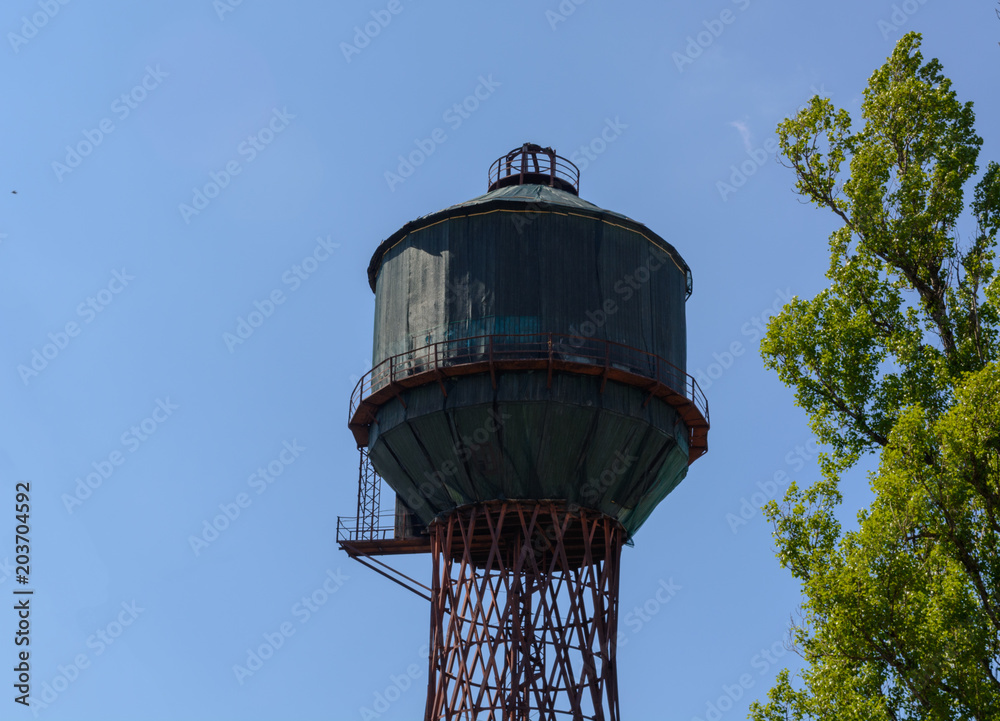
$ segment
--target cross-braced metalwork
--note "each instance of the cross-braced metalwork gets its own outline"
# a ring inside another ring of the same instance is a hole
[[[615,520],[593,511],[568,508],[564,502],[495,502],[460,508],[430,526],[433,564],[430,677],[426,721],[620,720],[615,655],[617,632],[619,561],[626,532]]]
[[[365,539],[373,539],[378,537],[380,502],[381,478],[370,463],[367,449],[362,447],[360,451],[357,518],[356,527],[358,538]]]

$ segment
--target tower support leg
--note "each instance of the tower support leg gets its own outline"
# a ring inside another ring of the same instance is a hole
[[[433,571],[428,695],[425,721],[478,721],[579,720],[620,721],[615,655],[617,631],[619,563],[625,531],[615,520],[594,511],[570,508],[559,502],[497,502],[460,508],[430,525]]]

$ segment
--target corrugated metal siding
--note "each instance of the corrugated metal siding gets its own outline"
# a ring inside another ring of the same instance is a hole
[[[495,392],[486,374],[447,381],[447,399],[435,384],[405,392],[406,409],[396,400],[383,407],[369,453],[378,472],[425,523],[458,505],[494,499],[562,499],[618,517],[632,533],[651,510],[683,477],[687,468],[687,444],[673,435],[678,422],[674,410],[657,400],[642,408],[643,392],[610,381],[601,395],[597,378],[556,374],[551,389],[546,388],[546,374],[538,372],[500,373]]]
[[[409,236],[385,254],[376,292],[376,329],[373,364],[393,355],[441,340],[462,326],[475,335],[478,321],[485,328],[530,326],[534,330],[611,340],[657,354],[683,370],[686,364],[685,273],[670,261],[652,257],[650,242],[635,232],[590,218],[539,213],[520,235],[507,214],[495,214],[448,220]],[[636,271],[652,263],[662,263],[646,282],[636,280]]]
[[[690,270],[680,254],[667,242],[643,224],[616,212],[601,208],[570,193],[545,186],[531,185],[505,187],[473,199],[427,215],[407,223],[380,244],[373,255],[368,270],[370,286],[375,290],[376,279],[382,263],[384,253],[408,234],[446,218],[480,215],[493,209],[501,209],[507,212],[520,212],[522,220],[531,219],[533,211],[542,210],[586,216],[629,227],[649,237],[655,238],[655,242],[668,250],[674,260],[684,271],[688,278],[689,290],[691,281]]]

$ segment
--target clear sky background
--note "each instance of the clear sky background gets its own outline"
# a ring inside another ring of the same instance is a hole
[[[811,433],[790,392],[761,366],[756,325],[790,295],[812,296],[824,284],[831,216],[800,203],[771,146],[776,124],[819,91],[856,115],[865,83],[908,29],[924,32],[924,55],[940,58],[961,99],[975,101],[985,160],[1000,158],[1000,23],[989,0],[627,2],[448,2],[201,0],[161,3],[9,0],[0,11],[0,137],[0,607],[0,719],[32,717],[13,701],[15,483],[31,481],[31,677],[37,717],[55,720],[342,719],[423,717],[428,604],[346,558],[335,546],[336,516],[355,514],[358,455],[346,423],[349,394],[370,360],[374,300],[364,271],[377,244],[406,221],[484,193],[491,161],[527,140],[579,159],[611,123],[615,139],[582,165],[581,197],[644,223],[675,245],[693,269],[694,293],[687,305],[689,372],[698,375],[711,404],[710,451],[642,528],[623,557],[619,667],[624,719],[673,719],[742,719],[782,665],[797,665],[781,644],[801,596],[775,559],[770,529],[755,506],[782,493],[789,477],[806,483],[817,476]],[[240,344],[225,338],[276,290],[283,301]],[[440,127],[432,154],[401,183],[385,176]],[[233,670],[283,628],[293,631],[251,675]],[[845,485],[847,521],[869,496],[861,469]],[[191,544],[223,510],[241,513],[208,542]],[[402,569],[429,579],[429,559],[401,559]],[[391,19],[374,37],[356,37],[374,18]],[[462,115],[453,110],[478,89],[482,98]],[[91,472],[105,475],[96,489],[77,490]],[[326,585],[321,606],[296,606]],[[666,605],[655,599],[663,582],[673,589]]]

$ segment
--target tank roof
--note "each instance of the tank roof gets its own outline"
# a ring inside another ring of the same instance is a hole
[[[643,224],[623,214],[604,209],[577,196],[570,192],[546,185],[524,184],[499,187],[485,194],[409,221],[380,244],[372,256],[368,269],[369,284],[374,293],[378,273],[384,253],[397,244],[411,233],[431,224],[451,218],[472,215],[489,210],[527,211],[550,212],[565,209],[576,215],[621,224],[654,239],[671,254],[688,275],[690,286],[690,270],[686,263],[673,246]]]
[[[442,212],[484,204],[496,200],[507,200],[550,205],[564,206],[576,209],[581,209],[616,217],[633,223],[640,224],[630,218],[622,214],[604,209],[579,197],[571,192],[544,185],[528,184],[500,187],[485,194],[437,212]]]

